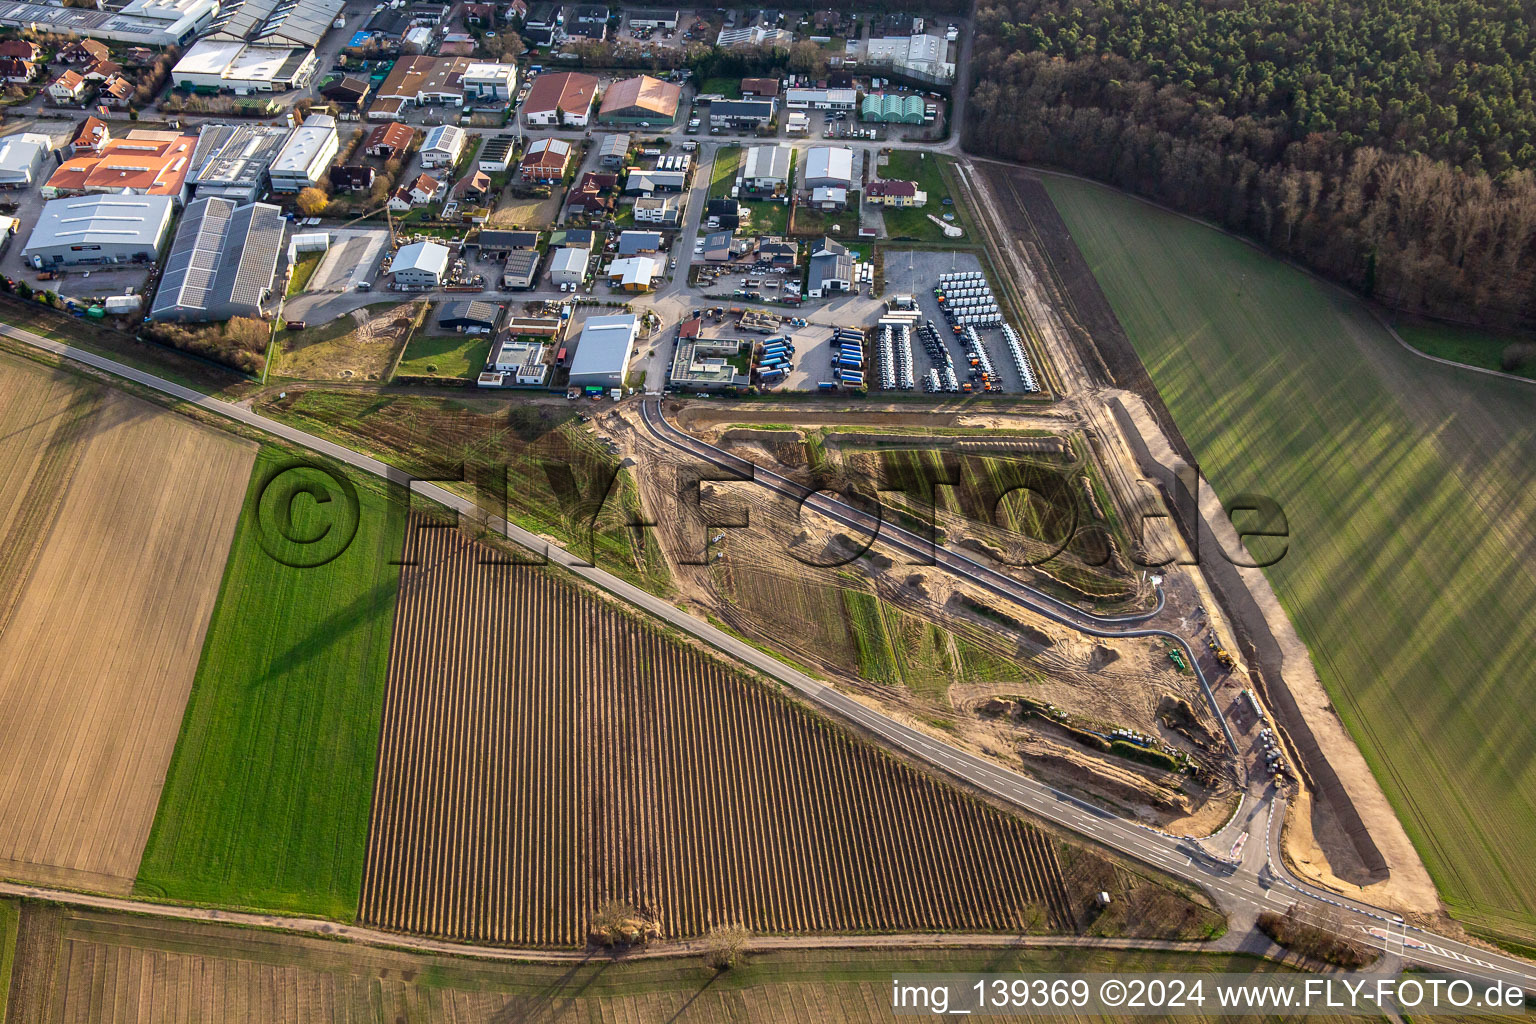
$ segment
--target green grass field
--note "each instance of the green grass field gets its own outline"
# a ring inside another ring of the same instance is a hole
[[[1536,340],[1528,336],[1501,333],[1466,327],[1423,321],[1405,321],[1395,325],[1395,331],[1410,345],[1432,356],[1536,379]],[[1512,344],[1529,346],[1531,354],[1507,370],[1502,360]]]
[[[741,95],[741,82],[739,78],[717,76],[705,79],[699,84],[698,91],[700,95],[717,94],[727,99],[739,99]]]
[[[0,900],[0,1024],[5,1024],[8,1018],[7,1009],[17,942],[20,914],[19,903],[14,900]]]
[[[491,335],[456,334],[445,336],[424,336],[419,334],[412,337],[405,349],[396,371],[399,376],[433,376],[451,378],[473,377],[485,367],[493,340]]]
[[[360,889],[384,685],[398,581],[403,516],[391,515],[391,500],[370,480],[350,476],[358,498],[353,513],[342,489],[316,468],[289,470],[263,491],[263,483],[297,460],[269,447],[258,457],[177,745],[138,879],[138,892],[175,899],[353,918]],[[310,568],[289,567],[317,560],[340,549],[330,562]],[[285,536],[319,541],[303,547],[287,543]],[[349,545],[339,548],[353,522],[357,527]],[[291,525],[282,522],[284,508],[291,509]]]
[[[787,231],[789,205],[780,202],[747,200],[740,203],[740,210],[743,215],[743,229],[750,227],[751,232],[770,235],[784,235]]]
[[[738,146],[721,146],[715,151],[711,171],[708,198],[722,198],[729,195],[744,151]]]
[[[1050,179],[1048,188],[1184,434],[1218,493],[1259,492],[1277,499],[1289,517],[1290,552],[1267,573],[1311,652],[1336,707],[1362,748],[1452,909],[1471,925],[1528,937],[1536,930],[1536,728],[1524,708],[1536,684],[1530,624],[1536,593],[1532,537],[1536,535],[1536,427],[1530,388],[1430,363],[1402,350],[1358,302],[1217,232],[1087,183]]]
[[[285,294],[289,297],[302,293],[318,267],[323,258],[324,253],[307,253],[296,262]]]

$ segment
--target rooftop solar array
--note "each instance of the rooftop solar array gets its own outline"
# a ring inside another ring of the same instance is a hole
[[[151,311],[156,319],[226,319],[231,316],[259,314],[261,302],[273,283],[284,226],[280,208],[258,202],[241,205],[222,197],[208,197],[189,204],[174,241],[161,284]]]

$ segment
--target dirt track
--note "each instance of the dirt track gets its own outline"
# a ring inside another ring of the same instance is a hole
[[[5,875],[126,892],[131,886],[150,827],[199,657],[206,624],[216,598],[255,448],[119,393],[108,392],[94,412],[75,425],[76,437],[39,442],[45,471],[21,485],[57,488],[57,514],[34,521],[34,551],[0,640],[0,707],[7,708],[9,743],[0,749],[0,869]],[[5,369],[42,387],[48,371]],[[29,389],[0,386],[0,408]],[[50,456],[70,463],[69,468],[45,469]]]

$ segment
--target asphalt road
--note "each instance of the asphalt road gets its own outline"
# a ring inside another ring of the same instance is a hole
[[[1261,811],[1266,831],[1263,843],[1247,842],[1241,865],[1222,862],[1185,837],[1171,836],[1129,821],[932,737],[855,700],[697,618],[513,524],[493,519],[489,526],[524,547],[786,685],[822,709],[869,732],[891,746],[1035,816],[1048,820],[1208,890],[1227,910],[1283,909],[1300,898],[1337,906],[1362,928],[1389,929],[1399,937],[1382,939],[1385,950],[1403,961],[1474,977],[1519,984],[1536,992],[1536,965],[1402,924],[1395,914],[1311,887],[1289,875],[1278,855],[1278,829],[1269,825],[1283,819],[1284,797],[1269,790],[1260,804],[1242,810],[1223,833],[1255,828]],[[53,354],[126,379],[187,404],[265,432],[401,486],[467,516],[480,512],[470,500],[340,445],[97,354],[0,323],[0,334]],[[184,907],[188,919],[207,919],[207,912]],[[288,928],[279,917],[271,927]],[[46,894],[48,890],[30,887],[32,894]]]

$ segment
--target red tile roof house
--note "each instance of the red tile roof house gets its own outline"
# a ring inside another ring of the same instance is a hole
[[[567,212],[581,212],[590,217],[602,215],[614,211],[616,204],[616,199],[613,193],[617,186],[618,178],[616,174],[596,172],[586,172],[580,181],[571,191],[567,199]]]
[[[13,57],[0,57],[0,81],[11,83],[29,83],[36,77],[38,65],[28,61]]]
[[[83,122],[69,145],[70,156],[75,156],[84,153],[100,153],[111,136],[109,127],[103,120],[90,115]]]
[[[103,83],[98,92],[97,100],[109,107],[116,109],[126,109],[130,104],[135,91],[134,84],[121,75],[114,75]]]
[[[67,45],[58,52],[57,59],[67,64],[90,64],[110,59],[110,49],[103,43],[94,39],[81,39]]]
[[[572,152],[572,144],[564,139],[541,138],[531,144],[520,166],[521,177],[524,182],[553,183],[562,180]]]
[[[38,44],[25,40],[12,38],[0,41],[0,57],[10,57],[34,63],[40,61],[43,55],[43,50]]]
[[[87,89],[86,79],[76,70],[66,69],[47,86],[47,92],[56,103],[76,103],[82,100]]]
[[[407,125],[397,122],[391,122],[374,128],[365,141],[364,150],[368,155],[390,159],[407,151],[415,135],[415,131]]]
[[[492,184],[489,176],[485,172],[477,171],[460,180],[454,187],[453,192],[455,197],[464,201],[477,203],[484,201],[491,189]]]

